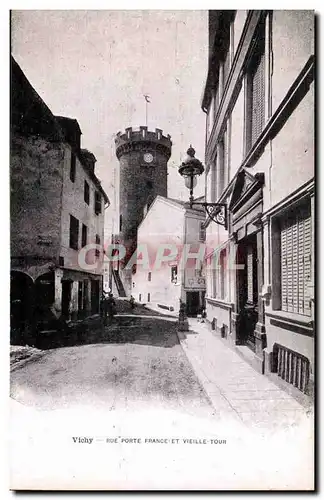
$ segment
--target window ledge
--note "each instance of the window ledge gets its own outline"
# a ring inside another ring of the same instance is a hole
[[[206,297],[206,301],[211,304],[214,305],[216,305],[225,309],[231,309],[233,308],[233,304],[222,299],[216,298]]]
[[[306,328],[308,328],[312,329],[313,327],[313,322],[311,317],[309,316],[304,316],[289,312],[279,310],[277,311],[271,311],[269,312],[265,311],[265,315],[271,318],[302,326]]]

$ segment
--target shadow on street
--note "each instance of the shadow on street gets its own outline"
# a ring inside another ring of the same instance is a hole
[[[89,324],[81,324],[69,329],[58,332],[43,333],[36,338],[35,347],[43,350],[64,347],[78,346],[92,344],[107,344],[111,343],[118,344],[132,343],[136,344],[156,346],[170,348],[179,343],[176,331],[176,322],[159,316],[153,318],[147,317],[119,315],[115,317],[110,324],[108,323],[105,327],[101,318],[94,320]]]

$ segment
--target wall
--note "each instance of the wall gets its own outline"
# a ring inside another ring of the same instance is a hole
[[[137,228],[143,217],[143,210],[146,204],[149,194],[153,199],[158,195],[167,196],[167,161],[164,155],[158,152],[153,152],[156,159],[156,166],[143,165],[143,153],[139,151],[132,151],[121,156],[120,161],[120,212],[122,216],[122,233],[126,239],[135,237]],[[152,183],[152,189],[147,185],[148,181]]]
[[[205,241],[199,241],[200,224],[205,221],[205,213],[203,212],[199,215],[194,214],[191,212],[187,212],[185,218],[185,229],[184,240],[186,245],[191,245],[187,247],[187,252],[189,253],[197,254],[197,259],[188,259],[187,264],[184,270],[184,275],[183,284],[188,291],[191,289],[204,291],[206,287],[205,279],[204,275],[200,277],[197,276],[196,267],[197,265],[199,270],[204,262],[205,250]]]
[[[273,12],[273,36],[272,34],[273,60],[272,95],[272,109],[275,110],[287,92],[290,86],[296,78],[307,61],[310,55],[314,53],[314,11],[296,10],[280,10]]]
[[[64,168],[64,181],[63,188],[61,228],[61,248],[60,255],[64,257],[64,267],[78,270],[82,270],[78,263],[78,253],[81,249],[82,233],[82,223],[88,227],[88,243],[95,243],[95,237],[97,233],[100,237],[101,243],[104,244],[104,200],[102,196],[102,209],[101,214],[97,215],[94,210],[94,203],[96,187],[90,177],[85,171],[77,157],[76,164],[76,172],[74,184],[70,179],[70,173],[71,151],[70,147],[66,145]],[[79,251],[69,248],[70,214],[79,219]],[[90,201],[88,206],[84,200],[84,183],[85,179],[88,183],[90,188]],[[101,258],[98,258],[96,269],[85,271],[95,274],[102,274],[103,271]]]
[[[230,158],[230,162],[229,181],[231,181],[237,172],[243,160],[243,147],[244,125],[244,91],[242,87],[232,112],[231,119],[231,139]]]
[[[59,252],[61,199],[63,175],[63,147],[58,143],[52,143],[40,138],[19,136],[13,133],[11,140],[10,175],[11,203],[10,207],[11,227],[11,256],[29,256],[47,259],[56,260]]]
[[[295,191],[296,189],[304,184],[314,176],[314,84],[312,84],[309,91],[290,117],[282,129],[272,142],[271,195],[271,205],[275,205],[279,201]]]

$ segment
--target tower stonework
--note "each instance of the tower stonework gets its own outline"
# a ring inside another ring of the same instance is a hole
[[[127,247],[127,254],[124,264],[136,249],[137,237],[137,229],[150,205],[158,195],[167,197],[167,163],[171,155],[172,144],[170,135],[164,136],[162,130],[149,131],[146,126],[140,126],[138,131],[131,128],[126,128],[124,133],[118,132],[115,139],[116,153],[120,165],[119,188],[119,241]],[[121,273],[127,294],[131,293],[131,276],[125,272]]]

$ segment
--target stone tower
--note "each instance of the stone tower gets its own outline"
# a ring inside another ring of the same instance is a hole
[[[127,253],[124,263],[125,264],[136,248],[137,238],[137,229],[150,205],[158,194],[167,197],[167,163],[171,155],[172,144],[170,135],[164,136],[162,130],[149,131],[146,126],[141,126],[138,131],[131,128],[125,128],[125,133],[119,132],[115,138],[116,154],[120,164],[119,187],[119,241],[127,247]],[[131,274],[121,272],[121,276],[127,294],[131,293]]]

